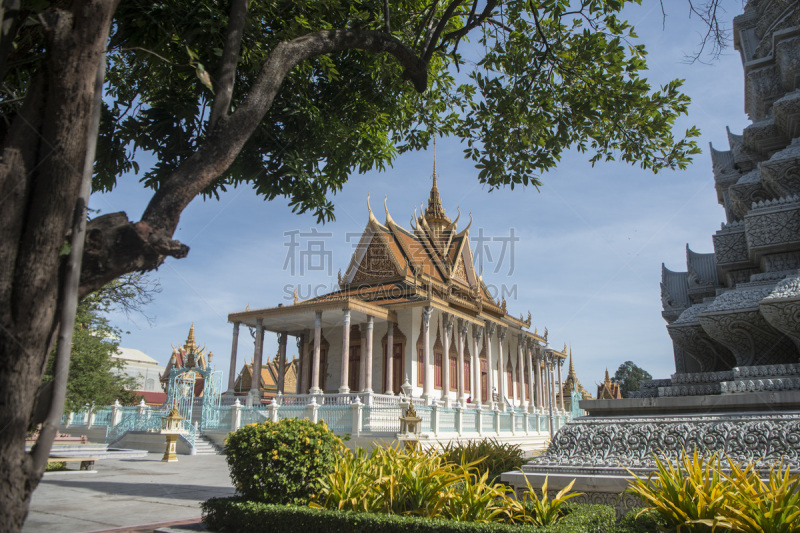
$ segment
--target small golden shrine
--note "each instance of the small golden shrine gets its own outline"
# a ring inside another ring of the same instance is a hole
[[[176,404],[174,404],[169,414],[162,418],[162,426],[161,433],[166,436],[166,448],[165,453],[162,459],[163,462],[177,462],[176,445],[178,435],[182,432],[181,421],[185,419],[180,415]]]

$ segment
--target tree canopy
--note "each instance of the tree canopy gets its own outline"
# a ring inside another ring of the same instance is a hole
[[[613,378],[613,382],[619,384],[622,396],[624,398],[628,397],[628,393],[640,390],[642,381],[651,380],[652,378],[651,374],[638,366],[631,361],[625,361],[616,371]]]

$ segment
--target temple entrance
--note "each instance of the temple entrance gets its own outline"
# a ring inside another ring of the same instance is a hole
[[[486,359],[480,359],[480,382],[481,402],[487,402],[489,397],[488,384],[488,364]]]

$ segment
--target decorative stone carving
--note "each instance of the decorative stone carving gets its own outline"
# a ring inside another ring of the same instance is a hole
[[[791,246],[795,247],[800,245],[800,202],[793,199],[780,199],[784,201],[759,204],[745,217],[747,242],[751,252],[761,248],[761,252],[771,250],[784,251],[786,247]]]
[[[800,413],[771,413],[768,418],[762,415],[733,415],[638,417],[622,422],[614,417],[582,417],[568,422],[555,436],[547,451],[527,464],[522,470],[533,471],[537,467],[556,466],[573,467],[577,470],[620,466],[653,468],[653,454],[666,455],[674,459],[684,450],[720,451],[739,463],[756,462],[760,464],[769,464],[782,461],[796,469],[800,468]],[[585,470],[581,475],[591,475]]]
[[[700,324],[710,337],[729,348],[734,355],[738,366],[751,366],[759,364],[791,363],[797,361],[797,352],[790,340],[770,325],[759,311],[759,302],[771,293],[774,285],[769,284],[738,288],[727,292],[719,296],[697,317]]]
[[[794,275],[778,283],[774,289],[758,304],[762,315],[771,325],[791,338],[800,353],[800,275]]]
[[[735,359],[732,353],[724,346],[714,341],[703,328],[699,322],[674,324],[667,327],[670,336],[675,344],[684,350],[685,355],[691,358],[694,363],[690,368],[684,368],[685,372],[711,372],[731,369],[735,363]]]
[[[740,224],[729,225],[729,227],[717,232],[713,237],[714,248],[717,261],[721,268],[731,265],[745,263],[749,263],[749,255],[748,251],[744,225]]]
[[[732,380],[735,376],[734,370],[728,370],[728,371],[693,373],[677,373],[673,375],[670,381],[670,384],[696,384],[717,383],[724,380]]]

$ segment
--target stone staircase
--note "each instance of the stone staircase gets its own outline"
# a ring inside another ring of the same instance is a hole
[[[195,443],[195,455],[220,455],[224,454],[224,450],[219,447],[208,437],[202,434],[198,434]]]

